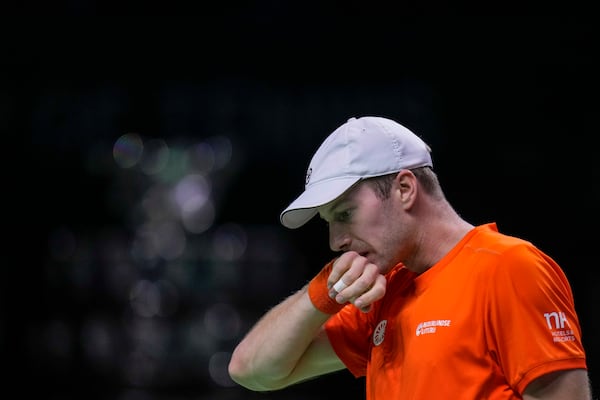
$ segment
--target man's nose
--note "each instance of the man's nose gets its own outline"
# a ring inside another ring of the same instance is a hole
[[[329,224],[329,244],[332,251],[337,252],[346,250],[349,246],[350,242],[349,236],[345,230],[340,228],[337,224]]]

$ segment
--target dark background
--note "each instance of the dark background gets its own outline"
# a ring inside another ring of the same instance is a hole
[[[0,90],[0,125],[7,141],[4,150],[7,261],[4,270],[0,340],[5,357],[5,386],[23,394],[43,393],[47,399],[325,399],[331,387],[347,398],[364,399],[363,382],[344,372],[269,394],[253,393],[234,385],[226,375],[226,364],[233,347],[261,314],[308,281],[330,257],[325,226],[315,221],[296,231],[279,226],[278,215],[301,190],[308,161],[323,138],[351,116],[376,115],[394,118],[422,136],[433,148],[434,163],[449,199],[460,214],[474,224],[496,221],[501,231],[531,240],[560,263],[572,285],[596,397],[600,391],[600,334],[595,311],[598,290],[596,246],[599,202],[597,22],[581,11],[515,15],[460,15],[441,4],[434,15],[415,17],[379,3],[277,4],[273,2],[240,3],[229,8],[213,6],[184,13],[176,2],[168,9],[161,5],[65,2],[63,16],[52,6],[35,4],[38,13],[29,16],[26,2],[3,24]],[[184,204],[204,204],[194,229],[185,228]]]

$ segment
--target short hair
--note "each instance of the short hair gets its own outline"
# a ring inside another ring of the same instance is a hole
[[[417,180],[425,192],[436,199],[440,200],[444,199],[444,195],[436,173],[434,172],[432,168],[428,166],[415,168],[410,170],[415,176]],[[371,178],[364,180],[372,183],[377,196],[383,199],[389,198],[393,180],[397,177],[398,171],[393,173]]]

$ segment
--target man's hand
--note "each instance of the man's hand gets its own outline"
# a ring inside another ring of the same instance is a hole
[[[341,304],[347,302],[351,303],[364,312],[370,311],[372,303],[380,299],[385,295],[386,289],[386,277],[380,273],[378,267],[374,264],[370,263],[366,258],[353,251],[350,251],[343,254],[335,261],[327,282],[329,290],[329,296]]]

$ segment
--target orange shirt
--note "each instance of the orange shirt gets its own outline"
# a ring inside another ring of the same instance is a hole
[[[535,378],[552,371],[575,368],[587,368],[579,323],[570,286],[562,270],[553,260],[527,241],[498,233],[495,222],[474,228],[441,260],[419,276],[398,264],[388,275],[386,295],[366,315],[350,304],[326,322],[327,333],[335,351],[355,377],[366,376],[366,399],[371,400],[408,399],[520,399],[525,387]]]

